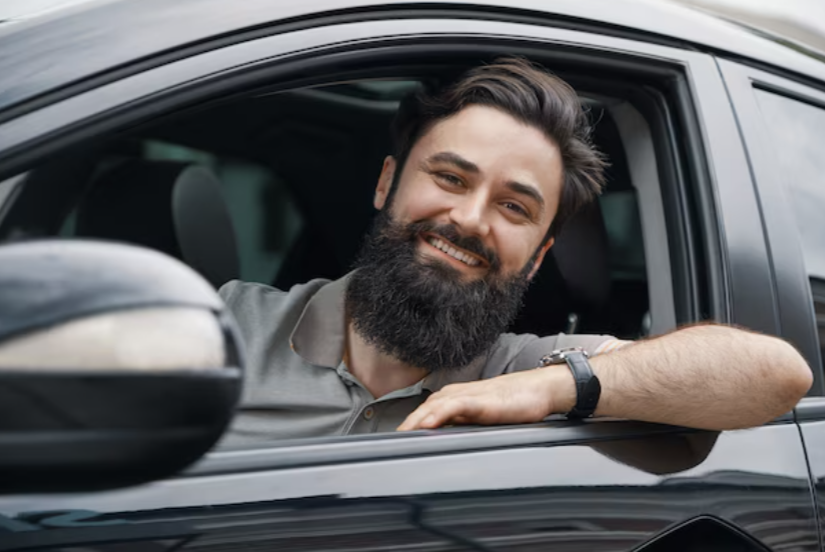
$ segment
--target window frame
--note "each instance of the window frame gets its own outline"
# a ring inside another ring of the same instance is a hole
[[[15,176],[0,181],[0,219],[1,221],[6,212],[15,201],[22,188],[21,184],[25,181],[28,175],[24,172]]]
[[[786,97],[790,100],[803,102],[825,110],[825,84],[821,90],[748,66],[724,59],[718,59],[734,107],[741,134],[746,146],[764,227],[763,234],[768,246],[774,283],[777,314],[778,334],[795,345],[814,369],[814,381],[808,396],[825,396],[825,379],[815,318],[812,293],[792,207],[785,192],[784,178],[777,162],[772,154],[773,146],[755,93],[757,89]]]
[[[693,51],[570,30],[512,23],[445,19],[421,21],[375,21],[302,30],[258,39],[186,58],[68,98],[0,125],[0,142],[10,146],[0,153],[0,175],[26,168],[47,154],[95,136],[101,136],[175,106],[184,106],[200,98],[229,93],[241,85],[291,75],[281,85],[290,88],[313,82],[294,75],[312,73],[324,53],[324,64],[333,55],[344,65],[365,51],[398,56],[409,52],[413,43],[417,52],[444,55],[446,44],[459,48],[479,48],[472,40],[486,41],[499,52],[506,46],[520,46],[522,53],[535,52],[545,59],[557,57],[626,72],[632,69],[668,79],[674,103],[648,102],[642,115],[672,140],[669,144],[654,143],[657,158],[670,160],[657,168],[660,182],[667,178],[676,188],[661,191],[672,196],[664,200],[676,206],[677,220],[667,216],[669,253],[674,273],[684,271],[687,282],[674,288],[674,297],[685,303],[677,323],[708,317],[727,323],[743,318],[742,309],[751,309],[757,328],[771,330],[772,311],[750,301],[731,302],[732,290],[737,281],[751,275],[733,265],[727,252],[735,238],[734,247],[754,247],[758,261],[767,265],[767,257],[758,255],[761,242],[753,240],[752,228],[755,206],[719,191],[718,182],[728,178],[750,178],[730,106],[724,99],[724,86],[712,56]],[[432,442],[438,453],[465,449],[468,442],[481,449],[518,446],[507,439],[509,429],[449,433]],[[565,444],[566,440],[556,425],[548,422],[530,428],[532,442]],[[615,436],[624,436],[634,422],[605,423],[597,422],[569,426],[571,431],[592,435],[590,427],[602,427]],[[718,145],[729,154],[712,158],[707,152]],[[732,225],[727,219],[734,210],[745,218]],[[753,295],[761,297],[766,287],[750,286]],[[358,443],[383,443],[382,437],[374,440],[358,439]],[[676,144],[684,144],[679,151],[662,151]],[[658,430],[653,426],[644,426],[643,432]],[[399,438],[422,437],[420,432]],[[702,303],[698,296],[708,296]]]

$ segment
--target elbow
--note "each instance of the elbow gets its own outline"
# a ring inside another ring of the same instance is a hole
[[[785,350],[778,365],[774,367],[774,372],[777,377],[776,388],[785,408],[784,412],[792,410],[796,405],[809,391],[813,383],[813,374],[811,369],[800,353],[791,345],[786,342],[782,342]]]
[[[811,388],[813,383],[813,375],[809,366],[803,361],[800,366],[795,370],[793,375],[788,377],[788,382],[787,384],[788,390],[794,399],[794,405],[806,395]]]

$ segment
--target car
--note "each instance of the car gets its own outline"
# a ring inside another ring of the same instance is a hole
[[[504,427],[451,427],[438,430],[275,441],[243,448],[218,446],[163,465],[164,447],[154,447],[145,459],[110,434],[107,446],[93,449],[65,428],[34,440],[54,453],[38,457],[40,478],[0,477],[0,550],[72,550],[354,550],[825,551],[825,175],[825,54],[677,4],[639,0],[607,1],[461,0],[427,2],[359,0],[298,2],[179,0],[175,2],[110,0],[79,3],[0,27],[0,251],[10,267],[45,243],[68,264],[85,262],[84,293],[106,278],[93,269],[105,265],[110,282],[155,262],[120,249],[84,250],[86,239],[131,243],[179,259],[215,288],[235,277],[285,288],[312,278],[341,276],[351,264],[372,217],[370,197],[389,143],[389,122],[405,94],[502,55],[524,55],[571,82],[592,114],[595,143],[611,160],[605,194],[566,228],[532,286],[513,331],[602,333],[638,340],[708,319],[786,338],[803,354],[815,375],[812,389],[793,411],[761,427],[717,433],[623,420],[563,420]],[[0,464],[27,473],[15,449],[35,442],[8,425],[0,425]],[[198,402],[157,391],[153,409]],[[113,408],[130,392],[122,386],[99,399]],[[94,468],[70,478],[67,464],[80,458]],[[142,438],[175,437],[157,423]],[[51,387],[49,397],[71,396],[70,387]],[[225,422],[210,420],[212,441],[217,438]],[[198,303],[218,312],[205,290]],[[47,278],[49,270],[38,265],[31,278]],[[1,388],[10,368],[0,363]]]

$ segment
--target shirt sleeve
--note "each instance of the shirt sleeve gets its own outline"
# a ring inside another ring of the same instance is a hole
[[[234,301],[234,298],[241,282],[238,280],[232,280],[225,283],[218,289],[218,293],[222,300],[231,308]]]
[[[506,334],[501,337],[499,346],[488,362],[485,368],[483,377],[493,377],[497,375],[532,369],[539,367],[541,358],[557,349],[573,347],[582,347],[590,357],[611,352],[633,342],[618,339],[609,335],[596,335],[560,334],[552,336],[540,337],[533,335],[522,335]]]

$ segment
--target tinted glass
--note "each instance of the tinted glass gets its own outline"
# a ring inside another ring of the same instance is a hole
[[[804,258],[811,284],[818,329],[820,346],[825,359],[825,109],[820,108],[776,94],[757,90],[756,95],[770,135],[799,229]]]
[[[756,94],[771,137],[789,194],[802,240],[802,244],[808,273],[814,277],[825,279],[825,200],[825,110],[775,94],[757,90]]]

